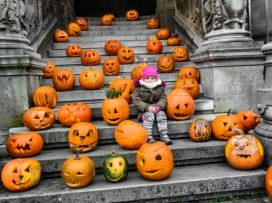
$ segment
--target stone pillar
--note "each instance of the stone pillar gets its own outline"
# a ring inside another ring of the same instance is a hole
[[[203,28],[205,32],[205,40],[202,44],[190,58],[196,65],[200,73],[200,82],[203,86],[203,97],[213,98],[215,104],[214,111],[216,113],[227,112],[230,108],[232,113],[242,110],[251,110],[255,103],[257,89],[263,87],[264,80],[263,73],[264,69],[263,64],[264,56],[260,50],[263,42],[255,42],[250,38],[250,34],[247,30],[247,0],[216,0],[214,1],[202,1],[202,6],[200,9],[202,18]]]

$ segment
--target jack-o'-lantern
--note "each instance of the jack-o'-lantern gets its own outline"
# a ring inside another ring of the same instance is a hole
[[[66,49],[66,55],[70,57],[76,57],[81,56],[82,52],[82,49],[80,45],[76,44],[73,44],[69,45]]]
[[[61,175],[62,179],[67,186],[71,188],[81,188],[86,186],[93,182],[94,179],[96,174],[96,169],[95,165],[93,161],[90,157],[82,155],[80,157],[78,153],[76,155],[69,158],[62,164],[61,171]]]
[[[171,33],[170,29],[166,28],[163,28],[159,29],[156,33],[156,37],[161,40],[170,38],[171,37]]]
[[[134,63],[135,58],[134,51],[131,47],[125,46],[124,46],[118,50],[117,57],[120,64],[130,64]]]
[[[53,73],[56,69],[55,65],[52,61],[48,61],[47,64],[47,66],[42,70],[43,74],[43,78],[45,79],[50,78],[52,78]]]
[[[117,55],[119,49],[122,48],[122,45],[120,41],[119,40],[111,39],[109,40],[105,43],[104,48],[105,52],[109,55]]]
[[[79,25],[80,24],[74,23],[69,23],[67,29],[67,34],[70,36],[80,36],[81,34],[81,29]]]
[[[134,82],[133,80],[129,78],[124,78],[124,77],[122,78],[116,78],[112,80],[109,87],[110,89],[114,89],[118,91],[121,91],[121,96],[127,100],[128,104],[131,104],[132,102],[132,96],[134,92]]]
[[[115,137],[115,141],[122,147],[126,149],[139,149],[143,144],[147,142],[148,138],[147,130],[140,124],[130,120],[126,120],[124,121],[123,121],[116,127],[114,135]]]
[[[167,39],[167,46],[177,46],[181,45],[181,40],[177,37],[171,37]]]
[[[196,99],[198,96],[200,91],[199,84],[195,79],[190,79],[186,78],[188,79],[181,79],[177,80],[174,84],[173,89],[176,89],[181,88],[187,92],[191,95],[193,99]]]
[[[75,76],[72,70],[68,69],[58,69],[54,71],[52,78],[53,84],[55,89],[59,91],[68,91],[73,89],[75,85]]]
[[[115,58],[109,58],[104,60],[102,65],[103,73],[108,76],[112,76],[117,75],[120,73],[120,65],[119,61]]]
[[[69,38],[69,37],[68,33],[63,30],[58,30],[54,33],[53,40],[54,38],[54,42],[68,42]]]
[[[84,153],[92,151],[95,149],[98,143],[98,132],[96,126],[89,122],[80,122],[73,124],[70,128],[70,129],[68,133],[68,142],[70,149],[74,152]]]
[[[174,48],[172,52],[172,56],[175,62],[185,62],[189,60],[189,56],[188,51],[184,46],[179,46],[175,48]]]
[[[47,107],[33,107],[24,112],[23,117],[23,122],[25,126],[29,129],[34,131],[39,130],[47,129],[53,126],[53,125],[55,121],[55,115],[53,110]]]
[[[81,56],[81,63],[86,66],[99,65],[101,60],[101,56],[100,55],[97,51],[93,50],[87,50],[83,52]]]
[[[103,119],[108,125],[117,125],[123,121],[128,119],[130,114],[130,109],[127,101],[121,96],[120,97],[121,93],[120,91],[115,91],[115,89],[108,89],[106,93],[106,96],[107,98],[103,100],[102,105],[101,111]]]
[[[92,118],[92,111],[90,107],[87,104],[83,103],[78,103],[76,104],[65,104],[60,107],[57,114],[58,116],[58,121],[63,125],[69,127],[71,127],[73,124],[81,122],[90,122]]]
[[[114,14],[108,13],[110,14],[106,14],[109,15],[111,17],[112,21],[116,21],[116,18]]]
[[[215,138],[219,140],[227,140],[231,137],[239,134],[238,132],[234,131],[234,128],[239,128],[237,129],[243,130],[243,125],[241,121],[237,115],[233,115],[230,113],[231,109],[230,109],[227,114],[221,114],[215,117],[213,121],[212,122],[212,131]]]
[[[104,176],[108,181],[113,182],[120,182],[126,179],[127,176],[129,172],[129,164],[125,156],[124,156],[120,154],[116,154],[113,149],[112,154],[106,156],[102,164],[102,172]]]
[[[51,108],[54,108],[58,102],[58,95],[55,89],[50,86],[41,86],[37,88],[36,88],[33,94],[33,99],[35,106],[43,106]]]
[[[234,129],[234,131],[236,131],[241,135],[237,135],[230,137],[225,146],[225,156],[228,163],[233,167],[237,169],[245,170],[249,170],[258,168],[262,163],[264,159],[264,150],[262,145],[258,138],[252,135],[245,135],[243,131],[239,129]]]
[[[166,109],[166,113],[169,119],[176,120],[184,120],[188,119],[194,114],[195,108],[195,104],[193,99],[190,95],[189,93],[182,89],[173,89],[167,96],[167,102]]]
[[[101,19],[101,25],[104,26],[111,26],[112,24],[112,17],[110,15],[106,14],[107,15],[103,15]]]
[[[42,138],[41,135],[35,132],[23,132],[25,133],[14,134],[10,136],[9,137],[6,142],[6,149],[9,155],[15,158],[21,158],[34,156],[40,153],[43,148],[44,143]]]
[[[138,11],[134,9],[131,9],[127,11],[126,14],[126,19],[129,21],[135,21],[139,19],[139,15]]]
[[[163,46],[161,42],[158,38],[154,37],[151,37],[148,41],[146,45],[146,49],[149,55],[150,54],[160,54],[162,52],[163,48]]]
[[[159,20],[153,17],[154,18],[149,19],[146,24],[148,29],[156,29],[160,27],[160,24]]]
[[[271,203],[272,201],[272,166],[270,166],[266,172],[265,179],[265,183],[267,194],[270,200]]]
[[[87,31],[88,29],[88,22],[85,18],[79,17],[81,18],[77,18],[75,21],[75,23],[77,23],[80,27],[82,32],[83,31]]]
[[[168,56],[167,55],[159,57],[158,62],[157,60],[157,64],[158,72],[163,73],[170,73],[174,71],[175,67],[175,62],[172,57],[173,56]]]
[[[94,90],[99,89],[103,87],[105,83],[105,77],[102,71],[98,69],[90,68],[89,68],[82,71],[79,76],[79,82],[81,87],[85,89],[92,90]]]
[[[148,64],[146,63],[143,63],[139,64],[140,65],[134,67],[131,72],[131,79],[133,80],[140,79],[142,76],[143,71],[144,67],[148,66]]]
[[[189,65],[190,66],[185,66],[181,68],[180,69],[178,73],[178,79],[183,79],[187,78],[194,79],[198,82],[199,82],[200,75],[198,70],[195,66]]]
[[[206,119],[200,118],[195,118],[191,123],[188,130],[189,134],[189,136],[193,141],[200,142],[206,141],[210,139],[212,132],[211,127],[209,123]]]
[[[150,180],[162,180],[168,178],[171,174],[174,168],[174,160],[173,155],[170,148],[163,142],[159,141],[155,141],[157,142],[149,143],[144,143],[138,150],[136,154],[136,166],[139,173],[143,178]]]
[[[255,128],[260,122],[260,120],[259,116],[255,113],[251,111],[247,110],[242,110],[237,113],[237,115],[243,124],[244,128],[244,132],[246,133],[251,130]]]
[[[32,158],[17,158],[12,160],[5,164],[2,170],[1,175],[1,179],[3,184],[7,190],[14,192],[24,191],[29,189],[37,185],[40,180],[41,176],[41,164],[36,160]]]

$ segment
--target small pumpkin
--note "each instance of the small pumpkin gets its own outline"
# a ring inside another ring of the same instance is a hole
[[[42,70],[43,74],[43,78],[45,79],[52,78],[53,74],[53,73],[56,69],[55,65],[52,61],[48,61],[47,64],[47,66]]]
[[[54,42],[68,42],[69,38],[69,37],[68,33],[63,30],[58,30],[54,33],[53,40],[54,38]]]
[[[177,89],[180,88],[184,90],[189,93],[192,97],[194,99],[196,99],[198,96],[200,91],[199,84],[195,79],[191,79],[185,78],[187,79],[181,79],[177,80],[174,84],[173,89]]]
[[[107,54],[110,55],[117,55],[119,49],[122,48],[122,44],[119,40],[111,39],[107,41],[106,42],[104,46],[104,49]]]
[[[171,37],[167,39],[167,46],[180,46],[181,44],[181,40],[177,37]]]
[[[120,64],[133,64],[135,59],[135,56],[133,48],[126,46],[124,46],[118,50],[117,57]]]
[[[104,60],[102,65],[103,73],[108,76],[112,76],[117,75],[120,73],[120,65],[119,61],[115,58],[109,58]]]
[[[124,78],[125,77],[121,78],[114,78],[111,82],[109,87],[110,89],[114,89],[121,92],[121,96],[126,99],[126,100],[130,105],[132,102],[132,96],[134,92],[134,82],[133,80],[129,78]]]
[[[126,14],[126,19],[129,21],[135,21],[139,19],[139,15],[138,11],[134,9],[131,9],[127,11]]]
[[[193,141],[200,142],[206,141],[210,139],[212,132],[211,127],[209,123],[206,119],[200,118],[195,118],[191,123],[188,130],[189,134],[189,136]]]
[[[163,48],[163,46],[160,40],[156,37],[151,37],[148,41],[146,45],[146,49],[149,55],[150,54],[160,54],[162,52]]]
[[[80,36],[81,34],[81,29],[79,25],[79,24],[72,22],[73,23],[69,23],[67,29],[67,34],[70,36]]]
[[[52,78],[53,84],[55,89],[59,91],[68,91],[73,89],[75,85],[75,76],[72,70],[68,69],[58,69],[54,71]]]
[[[169,56],[165,55],[164,56],[160,56],[158,59],[157,64],[158,72],[163,73],[172,73],[175,69],[175,62],[172,57],[173,56]]]
[[[80,27],[81,31],[87,31],[88,29],[88,22],[85,18],[81,17],[79,19],[78,17],[75,21],[75,23],[77,23]]]
[[[126,179],[126,178],[129,173],[129,164],[125,156],[124,156],[120,154],[116,154],[113,149],[112,154],[106,156],[102,164],[102,172],[105,178],[109,181],[114,183],[119,182],[120,182]]]
[[[181,68],[180,69],[178,72],[178,79],[183,79],[187,78],[194,79],[198,82],[199,82],[200,75],[198,70],[195,66],[189,65],[187,66],[185,66]]]
[[[83,52],[81,56],[81,62],[83,65],[88,66],[99,65],[101,60],[101,56],[100,55],[97,51],[93,50],[87,50]]]
[[[269,197],[271,203],[272,201],[272,166],[270,166],[266,172],[265,179],[265,185],[268,197]]]
[[[172,56],[175,62],[185,62],[189,60],[189,56],[188,51],[184,46],[179,46],[175,48],[174,48],[172,52]]]
[[[106,14],[109,15],[111,17],[112,21],[116,21],[116,18],[114,14],[108,13],[110,14]]]
[[[103,87],[105,83],[105,77],[102,71],[98,69],[93,68],[89,68],[82,71],[79,76],[79,82],[81,87],[88,90],[95,90],[99,89]]]
[[[148,66],[148,64],[146,63],[142,63],[138,65],[133,68],[131,72],[131,79],[133,80],[140,79],[142,76],[144,67]]]
[[[167,39],[171,37],[171,32],[169,28],[163,28],[159,29],[156,33],[156,37],[160,40],[162,40]]]
[[[104,26],[111,26],[112,24],[112,16],[111,16],[107,14],[105,15],[103,15],[101,19],[101,25]]]
[[[80,45],[76,44],[70,44],[66,49],[66,55],[69,57],[77,57],[81,56],[82,52],[82,49]]]
[[[33,96],[33,99],[35,106],[42,106],[50,108],[54,108],[57,104],[58,102],[58,95],[56,91],[53,87],[49,86],[41,86],[37,88],[36,88],[32,96]]]
[[[242,110],[238,112],[237,115],[241,121],[243,125],[244,129],[245,134],[246,133],[251,130],[252,130],[260,123],[260,119],[258,115],[255,113],[251,111],[247,110]]]
[[[159,20],[154,17],[150,19],[149,19],[146,24],[148,29],[156,29],[160,27],[160,23]]]

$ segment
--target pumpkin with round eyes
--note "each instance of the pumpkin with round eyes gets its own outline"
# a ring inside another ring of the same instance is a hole
[[[105,77],[102,71],[98,69],[90,68],[89,68],[82,71],[79,76],[79,82],[81,87],[88,90],[94,90],[99,89],[103,87],[105,83]]]
[[[135,56],[134,51],[131,47],[125,46],[123,46],[123,47],[119,49],[117,54],[117,58],[120,64],[133,64],[135,59]]]
[[[112,76],[117,75],[120,73],[120,65],[119,61],[115,58],[109,58],[104,60],[102,65],[103,73],[108,76]]]
[[[81,56],[81,62],[83,65],[88,66],[99,65],[101,60],[101,56],[100,55],[97,51],[93,50],[87,50],[83,52]]]
[[[114,135],[115,137],[115,141],[122,147],[126,149],[139,149],[142,145],[143,144],[147,142],[148,138],[147,130],[140,124],[130,120],[127,120],[123,121],[116,127]]]
[[[80,27],[82,32],[83,31],[87,31],[88,29],[88,22],[85,18],[79,17],[81,18],[77,18],[75,21],[75,23],[77,23]]]
[[[148,29],[156,29],[160,27],[160,24],[159,20],[153,17],[154,18],[149,19],[146,24]]]
[[[75,76],[72,70],[68,69],[57,69],[59,70],[55,70],[52,77],[53,84],[55,89],[59,91],[68,91],[73,89],[75,85]]]
[[[95,165],[93,161],[90,157],[82,155],[80,157],[78,152],[76,155],[69,158],[62,164],[61,171],[61,177],[64,182],[68,187],[73,188],[81,188],[86,186],[93,182],[94,179],[96,174],[96,169]]]
[[[165,55],[160,57],[159,58],[157,62],[157,64],[158,72],[163,73],[170,73],[174,71],[175,67],[175,62],[172,57],[173,56],[169,56]]]
[[[188,79],[181,79],[177,80],[174,84],[173,89],[177,89],[180,88],[184,90],[189,93],[192,97],[194,99],[196,99],[198,96],[200,91],[199,84],[195,79],[190,79],[186,78]]]
[[[237,169],[244,170],[251,170],[260,167],[263,162],[264,158],[264,150],[262,145],[258,138],[252,135],[245,135],[245,134],[242,130],[238,129],[235,128],[234,131],[239,133],[239,135],[237,135],[230,137],[225,146],[225,156],[228,163],[233,167]]]
[[[171,36],[171,32],[169,28],[163,28],[159,29],[156,33],[156,37],[161,40],[170,38]]]
[[[136,154],[136,164],[137,170],[142,177],[149,180],[162,180],[168,178],[171,174],[174,168],[174,160],[173,155],[170,148],[163,142],[159,141],[155,141],[157,142],[149,143],[144,143],[138,150]]]
[[[146,45],[146,49],[149,55],[150,54],[160,54],[162,52],[163,48],[163,46],[160,40],[156,37],[151,37],[148,41]]]
[[[105,15],[103,15],[101,19],[101,25],[104,26],[111,26],[112,24],[112,16],[111,16],[107,14]]]
[[[134,67],[131,72],[131,78],[132,80],[139,79],[143,76],[142,75],[144,67],[148,66],[148,64],[146,63],[143,63],[139,64],[140,65]]]
[[[183,79],[187,78],[194,79],[198,82],[199,82],[200,75],[198,69],[194,66],[188,65],[190,66],[185,66],[181,68],[180,69],[178,73],[178,79]]]
[[[172,56],[175,62],[184,62],[188,61],[189,57],[188,50],[183,46],[179,46],[175,48],[174,48],[172,52]]]
[[[109,55],[117,55],[119,49],[122,48],[122,45],[120,41],[118,40],[113,39],[109,40],[105,43],[104,48],[105,52]]]
[[[2,170],[1,175],[1,179],[3,184],[7,190],[14,192],[24,191],[29,189],[37,185],[40,180],[41,174],[41,165],[37,160],[30,158],[17,158],[12,160],[5,164]]]
[[[193,141],[197,142],[201,142],[209,140],[211,136],[212,132],[211,127],[209,123],[206,119],[200,118],[195,118],[191,123],[188,130],[189,134],[189,136]]]
[[[228,140],[230,137],[240,134],[233,129],[237,128],[243,131],[243,125],[241,121],[237,115],[233,115],[230,113],[231,109],[230,108],[227,114],[221,114],[215,117],[213,121],[212,122],[212,131],[215,138],[219,140]]]
[[[66,55],[69,57],[76,57],[81,56],[82,52],[82,49],[80,45],[76,44],[73,44],[69,45],[66,49]]]
[[[73,124],[70,128],[70,129],[68,133],[68,143],[71,150],[71,151],[75,152],[84,153],[92,151],[95,149],[98,143],[98,132],[96,126],[91,123],[87,122],[80,122]]]
[[[81,29],[79,25],[80,24],[74,23],[69,23],[67,29],[67,34],[70,36],[80,36],[81,34]]]
[[[189,93],[182,89],[175,89],[171,91],[167,96],[166,113],[169,119],[176,120],[184,120],[188,119],[194,114],[195,110],[195,104],[193,99]]]
[[[55,121],[55,115],[53,110],[47,107],[32,107],[25,111],[23,115],[23,122],[25,126],[29,129],[34,131],[39,130],[47,129],[53,126]]]
[[[171,37],[167,39],[167,46],[177,46],[181,45],[181,40],[177,37]]]
[[[121,96],[130,104],[132,103],[132,96],[134,92],[134,82],[133,80],[129,78],[124,78],[125,77],[121,78],[116,78],[112,80],[109,87],[110,89],[114,89],[121,92]]]
[[[33,99],[35,106],[42,106],[50,108],[54,108],[57,105],[58,101],[58,96],[57,92],[53,87],[49,86],[41,86],[37,88],[36,88],[33,94]]]
[[[52,78],[53,74],[53,73],[56,69],[55,65],[52,61],[48,61],[47,64],[46,68],[45,68],[42,70],[43,74],[43,78],[45,79]]]
[[[260,120],[259,116],[255,113],[251,111],[247,110],[242,110],[238,112],[237,115],[243,124],[244,128],[244,132],[246,133],[251,130],[255,128],[260,122]]]
[[[40,153],[43,148],[44,143],[42,138],[41,135],[35,132],[23,132],[25,133],[14,134],[9,137],[6,142],[6,149],[9,155],[15,158],[21,158],[34,156]]]
[[[139,19],[139,15],[138,11],[134,9],[131,9],[127,11],[126,14],[126,19],[129,21],[135,21]]]
[[[68,42],[69,38],[69,37],[68,33],[63,30],[57,30],[54,34],[53,38],[55,42]]]

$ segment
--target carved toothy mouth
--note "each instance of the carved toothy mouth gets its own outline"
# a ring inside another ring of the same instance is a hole
[[[17,183],[13,178],[12,181],[12,182],[16,187],[21,188],[25,188],[28,184],[30,182],[31,178],[26,182],[24,183],[19,183],[21,182]]]
[[[180,119],[183,120],[187,119],[191,117],[191,115],[189,115],[181,113],[174,113],[173,117],[174,116],[176,119]]]
[[[187,59],[187,57],[182,57],[178,56],[180,57],[176,57],[177,59],[182,60]]]
[[[49,124],[34,124],[34,126],[33,124],[34,128],[39,129],[44,129],[49,127],[51,125]]]
[[[17,153],[20,152],[24,153],[26,151],[30,151],[30,146],[31,145],[27,144],[24,146],[19,146],[18,144],[15,150]]]
[[[127,61],[131,61],[132,59],[132,57],[123,57],[123,59]]]
[[[69,147],[75,150],[76,151],[82,152],[86,152],[90,151],[94,148],[96,147],[97,143],[98,142],[94,142],[94,143],[87,145],[76,145],[72,143],[69,143]]]
[[[113,75],[117,73],[117,71],[114,71],[110,72],[104,72],[109,75]]]
[[[251,155],[239,154],[235,155],[238,156],[239,158],[248,159],[246,158],[251,158]]]

